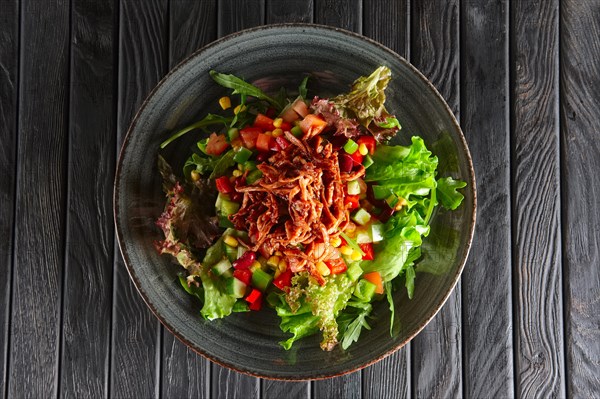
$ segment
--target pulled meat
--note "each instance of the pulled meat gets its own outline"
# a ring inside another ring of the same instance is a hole
[[[364,175],[364,166],[350,173],[340,173],[338,154],[330,143],[317,136],[309,140],[296,138],[287,131],[284,136],[291,144],[285,149],[276,153],[257,167],[263,174],[262,178],[250,185],[236,186],[236,191],[243,193],[242,204],[238,212],[230,217],[236,229],[248,231],[251,241],[249,248],[254,251],[259,251],[265,256],[270,256],[276,251],[280,251],[285,255],[292,272],[307,271],[320,282],[325,281],[316,268],[316,262],[329,260],[340,254],[328,245],[331,239],[338,236],[350,221],[349,212],[344,200],[345,194],[344,189],[346,182]]]

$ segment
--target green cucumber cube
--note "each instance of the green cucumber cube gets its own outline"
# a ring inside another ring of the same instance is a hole
[[[246,292],[247,286],[245,283],[234,277],[230,277],[232,278],[227,279],[226,288],[227,286],[227,293],[232,296],[236,298],[243,298]]]

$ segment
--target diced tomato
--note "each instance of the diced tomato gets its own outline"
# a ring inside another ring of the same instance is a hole
[[[292,124],[287,122],[283,121],[280,127],[283,131],[290,131],[292,128],[293,127]]]
[[[363,244],[359,244],[360,247],[364,254],[362,258],[364,260],[373,260],[374,258],[374,251],[372,243],[365,243]]]
[[[249,269],[237,269],[233,271],[233,276],[242,282],[247,285],[250,285],[252,276],[252,271]]]
[[[352,159],[355,165],[359,165],[362,164],[363,159],[363,155],[360,154],[359,151],[355,151],[354,153],[349,155]]]
[[[342,258],[338,258],[336,259],[331,259],[325,262],[326,266],[327,265],[331,272],[331,274],[339,274],[344,272],[348,269],[346,264]]]
[[[271,148],[271,144],[272,136],[270,136],[264,133],[259,133],[256,140],[256,148],[260,151],[269,151]]]
[[[262,129],[264,131],[271,131],[275,128],[273,124],[273,119],[270,118],[263,114],[259,113],[257,115],[253,125],[254,127]]]
[[[226,136],[222,134],[218,136],[216,133],[212,133],[209,138],[205,150],[207,154],[216,156],[221,154],[229,145]]]
[[[325,128],[328,124],[322,118],[316,115],[312,114],[308,114],[299,124],[300,127],[306,135],[310,130],[312,136],[320,134]]]
[[[348,208],[350,211],[359,207],[359,195],[346,195],[345,198],[345,204]]]
[[[384,290],[382,278],[379,272],[375,271],[373,272],[367,273],[363,275],[363,278],[368,281],[376,285],[375,293],[379,294],[383,294]]]
[[[262,292],[255,288],[253,288],[251,292],[245,299],[249,304],[249,308],[252,310],[260,310],[260,309],[262,305]]]
[[[227,176],[223,176],[218,178],[215,180],[217,190],[221,193],[225,194],[229,194],[233,192],[234,192],[234,187],[233,185]]]
[[[291,108],[301,117],[305,117],[308,115],[309,111],[307,106],[305,102],[301,99],[298,99],[293,103]]]
[[[357,139],[357,142],[359,145],[364,143],[368,150],[370,155],[373,155],[377,144],[376,139],[372,136],[362,136]]]
[[[290,144],[283,136],[279,136],[275,138],[275,141],[281,150],[285,150]]]
[[[273,284],[280,289],[283,290],[291,285],[292,271],[288,268],[283,272],[276,278],[273,280]]]
[[[246,251],[242,256],[233,262],[232,265],[235,269],[248,269],[256,259],[256,252],[250,251]]]
[[[252,127],[248,127],[241,129],[239,133],[244,144],[244,146],[250,149],[255,148],[258,135],[259,134],[261,133],[261,129]]]

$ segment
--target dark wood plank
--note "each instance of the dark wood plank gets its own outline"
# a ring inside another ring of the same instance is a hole
[[[513,132],[511,145],[512,155],[512,200],[514,285],[516,349],[515,359],[516,373],[516,395],[522,397],[564,397],[565,390],[561,273],[559,170],[558,77],[558,1],[525,1],[511,3],[512,63]]]
[[[251,2],[240,0],[219,0],[218,7],[218,37],[244,29],[264,24],[265,18],[265,0],[260,0]],[[257,378],[238,373],[229,369],[220,366],[216,364],[212,364],[211,373],[211,398],[256,398],[260,397],[261,387],[261,380]]]
[[[411,5],[412,20],[411,27],[411,62],[432,81],[458,117],[459,106],[459,1],[434,0],[429,2],[413,1]],[[462,395],[461,322],[461,283],[459,282],[443,308],[427,327],[413,340],[411,346],[412,386],[413,396],[424,397],[457,397]]]
[[[57,355],[60,349],[61,303],[63,275],[67,178],[68,107],[69,101],[69,2],[65,0],[42,2],[31,0],[23,2],[21,18],[21,43],[19,99],[19,129],[18,152],[19,167],[17,173],[15,226],[16,225],[14,270],[19,270],[13,275],[8,397],[55,397],[58,392],[59,365]]]
[[[160,391],[160,324],[143,302],[130,279],[120,255],[117,253],[114,276],[113,329],[111,356],[111,376],[110,397],[149,397],[158,396]],[[132,0],[120,2],[119,44],[118,119],[118,148],[135,113],[146,96],[165,73],[168,62],[168,11],[167,0],[160,0],[139,2]]]
[[[314,0],[296,0],[288,2],[284,2],[277,0],[267,0],[266,5],[266,24],[278,23],[299,22],[313,22],[314,4]],[[275,399],[284,398],[288,399],[297,398],[299,399],[310,398],[311,390],[311,382],[287,382],[271,380],[262,380],[261,397]]]
[[[114,46],[115,8],[113,1],[74,0],[72,4],[71,23],[71,75],[69,135],[69,190],[67,240],[65,259],[65,281],[63,309],[63,329],[60,378],[60,396],[75,397],[102,397],[107,396],[112,300],[112,268],[114,252],[114,235],[112,217],[112,181],[114,173],[116,138],[114,132],[116,120],[114,104],[114,64],[116,50]]]
[[[597,397],[600,393],[600,316],[598,312],[599,302],[600,272],[598,266],[600,262],[600,217],[595,210],[600,192],[600,146],[598,142],[598,127],[600,123],[600,98],[598,94],[600,86],[600,5],[597,1],[564,0],[561,5],[561,47],[560,51],[561,89],[561,133],[562,206],[564,262],[565,310],[566,333],[567,395],[578,398]]]
[[[279,0],[266,0],[266,23],[270,24],[281,23],[301,22],[308,23],[313,22],[314,4],[314,0],[292,0],[283,2]]]
[[[382,0],[365,0],[363,5],[364,13],[364,34],[395,51],[406,58],[410,47],[410,21],[408,12],[409,2],[405,0],[390,2]],[[383,360],[363,370],[362,376],[363,380],[362,387],[362,393],[364,398],[404,398],[409,396],[411,391],[410,380],[410,342],[405,347]]]
[[[0,392],[3,398],[6,393],[6,374],[7,370],[10,314],[10,304],[13,256],[13,230],[14,224],[17,129],[18,75],[19,45],[19,5],[18,0],[0,2],[0,143],[0,200],[0,237],[4,237],[0,242],[0,272],[3,276],[0,285]]]
[[[315,23],[329,25],[338,27],[353,31],[358,33],[362,33],[362,2],[351,0],[315,0]],[[323,399],[330,398],[334,399],[341,398],[358,398],[362,397],[362,373],[359,371],[347,375],[326,380],[315,381],[312,385],[312,396],[319,399]]]
[[[163,329],[161,391],[164,398],[183,398],[187,397],[210,398],[210,362],[191,350],[167,330]],[[216,38],[216,1],[172,0],[170,4],[169,15],[170,38],[169,53],[170,68],[174,66],[193,52]]]
[[[466,397],[514,397],[513,337],[512,333],[510,184],[510,135],[509,116],[510,108],[508,90],[508,1],[485,0],[469,0],[461,3],[462,54],[461,61],[461,101],[462,127],[470,147],[478,183],[478,220],[472,247],[462,280],[463,342],[464,393]]]

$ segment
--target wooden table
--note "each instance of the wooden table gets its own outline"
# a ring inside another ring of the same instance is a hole
[[[0,0],[0,268],[4,278],[0,279],[0,393],[7,397],[156,397],[264,398],[513,397],[600,397],[600,130],[600,2],[596,0],[402,0],[394,1],[372,0],[209,0],[97,1],[85,0]],[[116,157],[130,120],[147,94],[168,70],[195,50],[221,36],[255,25],[299,21],[337,26],[369,36],[404,55],[435,84],[459,117],[472,152],[478,183],[479,207],[475,240],[461,282],[434,321],[406,347],[374,366],[340,378],[315,382],[285,383],[252,378],[220,367],[194,354],[164,329],[146,307],[130,281],[115,242],[112,212],[112,188]]]

